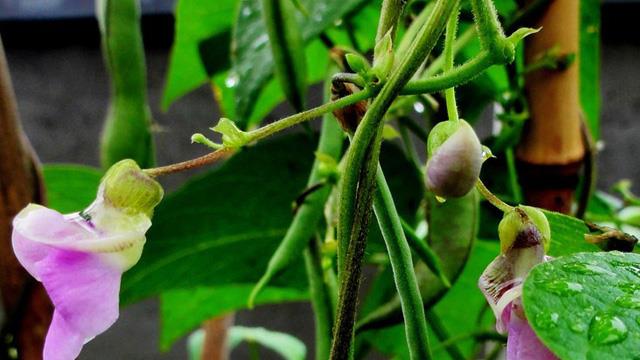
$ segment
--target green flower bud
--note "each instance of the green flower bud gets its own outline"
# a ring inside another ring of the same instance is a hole
[[[498,231],[501,247],[502,254],[513,248],[526,248],[542,244],[546,252],[548,250],[550,242],[550,227],[547,218],[541,210],[533,207],[520,205],[509,212],[505,214],[498,227]]]
[[[478,180],[483,160],[482,146],[473,129],[465,120],[453,122],[448,121],[437,124],[429,135],[427,147],[429,156],[426,173],[426,184],[428,189],[438,196],[445,198],[454,198],[466,195],[474,186]]]
[[[150,218],[156,205],[163,199],[164,192],[160,184],[142,171],[136,162],[130,159],[126,159],[114,164],[107,172],[102,179],[99,192],[103,197],[105,204],[109,205],[119,210],[132,215],[141,213],[146,215]]]
[[[356,73],[361,74],[365,74],[370,71],[371,67],[369,63],[366,58],[359,54],[355,53],[349,53],[345,55],[346,61],[350,68]]]

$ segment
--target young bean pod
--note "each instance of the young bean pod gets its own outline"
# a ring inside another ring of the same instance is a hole
[[[133,159],[143,168],[152,167],[154,163],[154,146],[151,131],[151,113],[147,102],[146,73],[143,44],[140,29],[140,10],[138,0],[99,0],[96,5],[98,19],[102,36],[102,46],[105,64],[111,79],[111,98],[101,140],[101,163],[105,169],[120,160],[127,158]]]

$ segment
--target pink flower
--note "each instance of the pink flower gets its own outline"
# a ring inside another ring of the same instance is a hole
[[[520,206],[505,215],[499,226],[499,231],[502,253],[493,261],[488,266],[480,277],[478,285],[493,311],[496,318],[496,328],[499,333],[508,333],[507,350],[507,360],[553,360],[558,358],[542,344],[531,327],[524,313],[521,299],[523,282],[531,269],[536,265],[550,259],[545,253],[545,246],[550,236],[549,226],[543,213],[536,209],[530,207]]]
[[[14,251],[19,261],[31,275],[44,285],[55,307],[53,319],[48,332],[43,352],[44,360],[71,360],[78,356],[84,344],[109,328],[119,316],[119,294],[121,275],[139,260],[145,240],[145,233],[151,225],[152,212],[164,194],[159,184],[142,172],[133,160],[124,160],[114,165],[103,178],[95,201],[84,211],[66,215],[39,205],[30,204],[14,218],[12,239]]]

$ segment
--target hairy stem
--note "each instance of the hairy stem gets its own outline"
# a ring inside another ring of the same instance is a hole
[[[447,72],[452,70],[454,66],[454,43],[456,35],[458,18],[458,9],[456,7],[447,24],[445,37],[444,58],[444,71]],[[445,90],[445,98],[449,120],[455,122],[459,120],[459,118],[455,95],[455,88],[452,87]]]
[[[331,353],[331,359],[345,359],[350,352],[354,324],[361,265],[367,233],[367,228],[374,191],[381,137],[382,121],[388,108],[434,47],[445,26],[446,21],[457,4],[457,0],[438,0],[431,16],[410,48],[407,55],[393,72],[374,100],[356,131],[346,159],[346,171],[343,175],[340,191],[340,206],[338,228],[338,240],[342,243],[347,242],[349,250],[343,267],[339,307]]]

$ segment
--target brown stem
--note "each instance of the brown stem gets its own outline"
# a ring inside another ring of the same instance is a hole
[[[207,165],[213,164],[228,157],[234,153],[236,149],[223,148],[197,158],[174,164],[154,168],[144,169],[144,172],[150,176],[154,177],[197,168]]]
[[[32,360],[41,359],[45,335],[50,321],[53,308],[43,287],[27,274],[13,254],[11,239],[13,217],[30,202],[45,203],[44,189],[38,161],[22,130],[19,119],[15,97],[12,86],[3,47],[0,40],[0,252],[0,291],[7,320],[2,329],[3,341],[10,335],[15,340],[4,347],[0,357],[6,357],[8,352],[17,351],[20,359]]]
[[[227,331],[234,321],[234,315],[232,314],[214,318],[207,321],[203,324],[203,328],[205,331],[205,337],[203,346],[203,350],[201,358],[203,360],[225,360],[229,359],[229,352],[227,335],[228,335]]]
[[[574,193],[585,152],[580,129],[581,125],[579,110],[579,73],[578,62],[576,61],[565,69],[559,70],[540,69],[529,74],[526,79],[526,89],[531,111],[531,119],[527,122],[522,140],[517,149],[517,157],[519,161],[520,178],[523,186],[526,202],[533,205],[565,213],[570,212]],[[579,1],[571,0],[555,0],[550,4],[535,27],[543,27],[538,34],[527,39],[525,49],[526,63],[533,63],[539,55],[556,45],[562,54],[578,53],[579,40]]]

